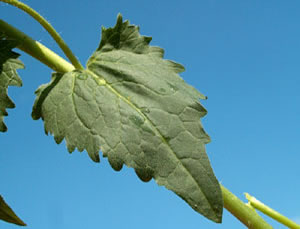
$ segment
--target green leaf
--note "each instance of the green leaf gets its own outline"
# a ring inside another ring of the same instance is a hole
[[[8,115],[6,108],[15,108],[15,104],[12,101],[8,96],[7,91],[9,86],[22,86],[22,82],[16,71],[17,69],[24,68],[24,66],[20,60],[18,60],[19,55],[11,50],[18,44],[14,41],[5,39],[1,33],[0,35],[0,131],[3,132],[7,131],[7,128],[3,121],[4,117]]]
[[[152,178],[159,184],[173,191],[188,203],[193,209],[216,222],[221,222],[223,205],[221,191],[217,180],[214,175],[205,151],[205,144],[209,142],[209,137],[205,132],[199,119],[207,113],[198,100],[206,98],[195,89],[184,82],[178,74],[184,70],[182,65],[163,59],[163,48],[149,46],[151,38],[139,35],[139,27],[131,25],[119,15],[115,28],[102,29],[102,39],[98,48],[88,61],[86,70],[80,71],[76,70],[62,75],[55,72],[50,83],[42,86],[36,92],[37,96],[31,116],[35,119],[43,118],[46,133],[51,132],[58,144],[65,138],[69,152],[73,152],[76,148],[80,151],[86,150],[94,161],[99,161],[98,151],[101,150],[114,169],[119,171],[124,164],[134,169],[141,180],[148,181]]]
[[[13,211],[5,202],[2,196],[0,194],[0,219],[10,223],[13,223],[22,226],[26,226],[26,225]]]

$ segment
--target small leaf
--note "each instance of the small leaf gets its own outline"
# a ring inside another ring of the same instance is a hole
[[[76,148],[80,151],[86,150],[94,161],[99,161],[98,151],[101,150],[114,169],[120,171],[124,163],[134,169],[141,180],[148,181],[152,178],[159,184],[173,191],[187,202],[193,209],[216,222],[221,222],[223,205],[221,191],[205,151],[205,144],[210,141],[209,137],[205,132],[199,119],[207,113],[198,100],[206,98],[195,89],[183,81],[178,74],[184,70],[183,66],[174,62],[163,59],[163,48],[148,46],[152,38],[139,35],[139,27],[131,25],[119,15],[115,28],[102,29],[102,39],[98,48],[88,61],[86,70],[80,71],[76,70],[63,75],[54,74],[51,82],[39,88],[36,92],[37,96],[32,114],[34,119],[43,118],[46,133],[51,132],[58,144],[65,138],[69,152],[73,152]]]
[[[2,196],[0,194],[0,219],[10,223],[13,223],[22,226],[26,226],[26,225],[13,211],[5,202]]]
[[[6,109],[15,107],[15,105],[9,97],[8,98],[7,90],[9,86],[22,86],[22,82],[16,71],[16,69],[24,68],[24,66],[20,60],[18,60],[19,54],[12,51],[12,48],[16,47],[17,43],[15,41],[9,40],[4,39],[3,35],[0,34],[0,131],[3,132],[7,131],[7,128],[3,121],[4,117],[8,115]]]

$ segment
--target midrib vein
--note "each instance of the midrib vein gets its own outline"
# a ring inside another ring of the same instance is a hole
[[[123,96],[104,79],[104,77],[99,76],[88,69],[86,69],[87,72],[92,75],[92,76],[97,82],[99,79],[104,81],[103,86],[105,86],[113,93],[125,102],[143,117],[150,125],[154,130],[155,132],[168,147],[169,149],[182,166],[199,188],[199,189],[207,201],[213,213],[214,212],[215,212],[212,206],[208,200],[201,187],[189,171],[186,167],[181,161],[178,157],[176,153],[175,153],[170,145],[166,140],[160,131],[159,131],[151,120],[141,112],[141,110],[137,107],[130,101],[125,97]]]

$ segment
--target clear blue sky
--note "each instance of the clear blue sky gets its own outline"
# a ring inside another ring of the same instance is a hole
[[[155,0],[150,1],[92,0],[87,1],[55,0],[32,0],[26,2],[47,18],[60,33],[83,64],[100,42],[100,26],[110,27],[114,25],[119,12],[132,23],[140,26],[142,34],[153,37],[152,44],[164,47],[167,58],[183,64],[187,68],[181,77],[209,97],[203,103],[209,113],[203,120],[205,129],[213,140],[206,148],[215,173],[221,183],[245,201],[243,193],[248,192],[292,219],[300,221],[299,201],[300,185],[299,177],[300,171],[300,107],[300,2],[295,0],[287,1],[233,1],[203,0],[199,1]],[[8,133],[1,133],[0,168],[0,192],[31,229],[69,229],[95,228],[124,229],[183,228],[194,229],[245,228],[225,210],[222,225],[211,222],[192,210],[184,201],[163,187],[158,187],[154,181],[145,184],[139,180],[132,169],[126,168],[116,173],[103,158],[100,164],[92,163],[85,152],[68,154],[64,142],[57,146],[52,136],[44,135],[42,120],[33,121],[30,116],[34,98],[34,90],[41,84],[49,81],[51,70],[25,54],[20,57],[27,67],[20,72],[24,84],[22,88],[10,88],[9,93],[17,105],[5,120],[8,127]],[[0,3],[0,17],[55,51],[61,54],[55,43],[43,29],[31,18],[19,10]],[[18,228],[13,225],[0,222],[0,229]],[[276,229],[285,228],[269,220]]]

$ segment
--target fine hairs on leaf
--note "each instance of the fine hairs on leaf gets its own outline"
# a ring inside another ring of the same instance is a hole
[[[203,128],[200,119],[207,113],[198,100],[206,98],[195,89],[184,82],[178,74],[184,70],[183,66],[174,62],[163,59],[163,49],[149,45],[151,38],[140,35],[138,27],[123,21],[122,16],[118,15],[117,22],[114,28],[102,28],[102,38],[99,46],[89,59],[85,70],[75,70],[64,74],[60,73],[53,73],[51,83],[41,86],[36,92],[37,97],[34,104],[32,114],[33,119],[43,118],[46,133],[51,133],[58,144],[65,138],[69,153],[73,152],[76,148],[80,151],[86,150],[93,161],[100,162],[99,151],[101,150],[104,157],[108,157],[111,166],[118,171],[125,165],[134,168],[139,178],[144,181],[149,181],[152,177],[159,184],[173,191],[188,203],[192,208],[206,217],[216,222],[221,222],[223,205],[222,195],[219,184],[214,174],[205,151],[205,146],[210,140]]]

